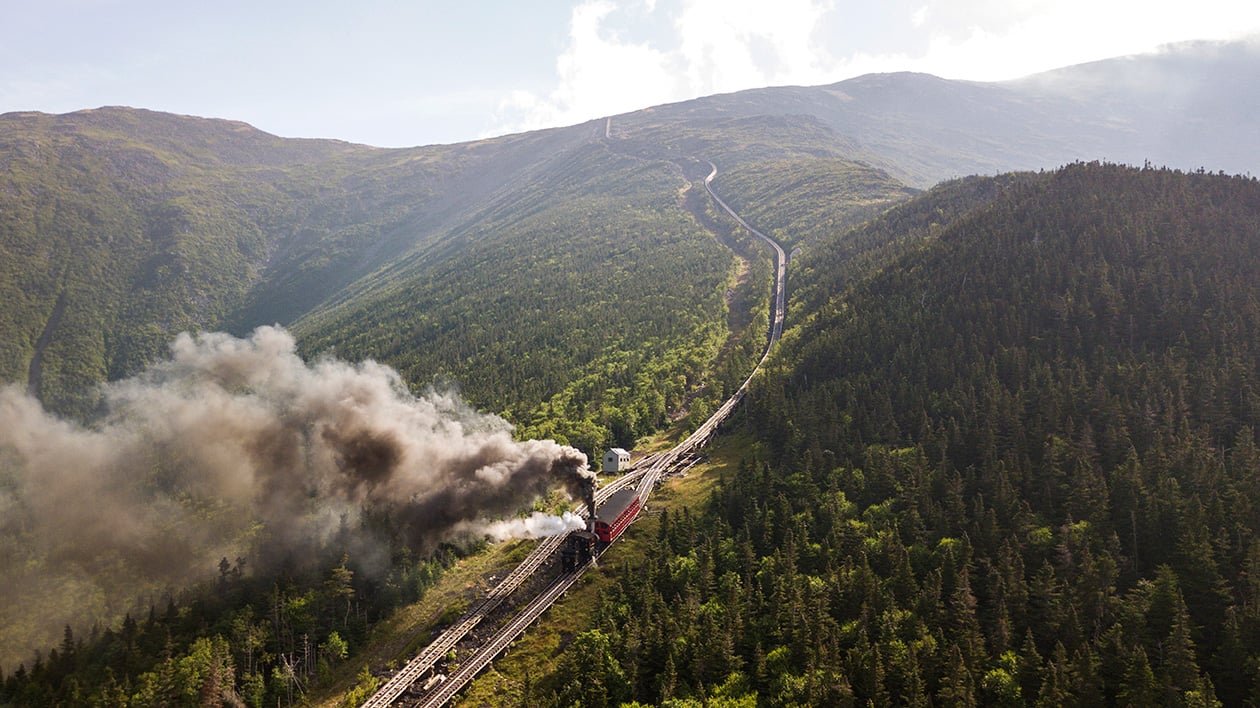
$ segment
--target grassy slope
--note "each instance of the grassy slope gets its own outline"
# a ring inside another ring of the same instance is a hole
[[[743,166],[727,175],[720,173],[714,184],[728,204],[745,219],[776,240],[788,251],[836,235],[885,209],[916,194],[881,170],[848,160],[835,158],[772,160]]]
[[[366,669],[370,671],[390,666],[400,667],[444,627],[459,617],[476,595],[485,591],[488,577],[501,577],[518,563],[529,551],[530,541],[515,541],[494,545],[484,552],[462,559],[445,572],[441,580],[427,592],[420,602],[401,608],[375,627],[368,648],[336,668],[319,690],[311,696],[310,704],[329,708],[341,704],[344,696],[360,682],[361,673]]]
[[[6,337],[0,349],[0,380],[32,384],[54,409],[85,411],[92,403],[81,394],[97,382],[130,374],[162,351],[172,332],[215,324],[242,299],[258,277],[270,243],[260,226],[289,199],[274,186],[294,164],[336,157],[347,149],[343,144],[311,141],[284,141],[238,124],[119,109],[104,109],[61,116],[10,114],[0,118],[0,297],[6,303],[0,314]]]

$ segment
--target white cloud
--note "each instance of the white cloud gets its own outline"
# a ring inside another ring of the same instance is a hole
[[[628,111],[671,100],[678,95],[675,76],[671,69],[671,58],[665,53],[645,43],[625,42],[606,33],[603,26],[606,18],[618,8],[607,0],[593,0],[578,5],[572,12],[567,46],[557,61],[558,85],[546,97],[522,90],[513,91],[499,106],[500,125],[494,132],[530,130],[544,127],[575,123],[602,116]]]
[[[1056,2],[1028,1],[1007,6],[1006,12],[990,12],[992,0],[935,0],[913,15],[917,26],[930,33],[926,52],[915,54],[893,50],[882,54],[853,54],[845,62],[845,75],[858,75],[869,71],[914,70],[956,79],[1003,80],[1050,69],[1117,56],[1150,52],[1162,45],[1191,39],[1236,39],[1260,29],[1260,3],[1237,3],[1236,0],[1199,0],[1196,4],[1152,0],[1057,0]],[[920,27],[916,21],[921,15],[925,21]]]
[[[573,9],[567,46],[557,60],[557,85],[546,95],[520,90],[513,92],[500,104],[498,132],[567,124],[716,92],[731,91],[775,83],[826,82],[837,66],[831,56],[817,48],[811,36],[829,6],[814,0],[782,0],[776,4],[747,0],[682,0],[681,7],[672,13],[650,0],[635,9],[660,21],[667,15],[666,31],[655,35],[655,42],[622,40],[613,27],[623,9],[609,0],[587,0]]]
[[[827,80],[835,68],[834,59],[813,41],[812,36],[829,7],[813,0],[782,0],[772,3],[755,0],[691,0],[676,19],[676,28],[681,39],[679,50],[688,80],[688,88],[696,95],[742,89],[752,86],[785,83],[814,83]]]

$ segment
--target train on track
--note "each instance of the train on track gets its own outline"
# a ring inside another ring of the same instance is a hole
[[[641,508],[641,498],[637,488],[627,488],[613,493],[591,516],[586,529],[573,532],[569,534],[561,551],[561,567],[563,572],[573,571],[587,563],[601,550],[617,538],[634,519]]]
[[[590,530],[602,544],[609,544],[617,538],[638,514],[641,506],[641,500],[637,488],[627,488],[616,492],[599,507],[597,514],[593,517]]]

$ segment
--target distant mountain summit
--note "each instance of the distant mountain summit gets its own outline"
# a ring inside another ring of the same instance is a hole
[[[1260,174],[1260,143],[1255,138],[1255,128],[1260,112],[1260,36],[1233,43],[1193,42],[1171,45],[1158,53],[1105,60],[1038,74],[1003,85],[1049,102],[1058,100],[1076,106],[1084,120],[1109,128],[1099,136],[1107,142],[1099,144],[1108,154],[1093,155],[1140,166],[1144,161],[1186,169],[1243,174]]]
[[[819,120],[847,144],[848,155],[868,162],[915,187],[927,187],[943,179],[968,175],[1055,167],[1077,160],[1102,159],[1141,166],[1147,162],[1183,169],[1251,173],[1260,172],[1260,143],[1254,139],[1255,118],[1260,114],[1260,39],[1227,43],[1198,42],[1169,46],[1159,53],[1104,60],[999,83],[955,81],[917,73],[871,74],[825,86],[764,88],[708,97],[652,109],[649,116],[691,123],[717,121],[754,115],[802,115]],[[645,115],[641,112],[625,116],[630,121]]]

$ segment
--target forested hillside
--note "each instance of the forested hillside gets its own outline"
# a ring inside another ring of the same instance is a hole
[[[449,247],[449,229],[475,222],[503,185],[531,177],[550,155],[584,144],[592,133],[584,129],[547,131],[465,145],[387,151],[337,142],[280,139],[243,124],[116,108],[63,115],[11,114],[4,116],[0,157],[0,240],[5,270],[0,279],[6,339],[0,352],[0,380],[21,382],[54,410],[82,414],[92,410],[94,384],[130,375],[161,356],[176,333],[190,329],[229,329],[243,334],[259,324],[290,323],[339,294],[351,284],[408,254]]]
[[[1255,578],[1259,561],[1260,308],[1255,277],[1260,270],[1260,183],[1250,179],[1092,164],[1075,164],[1054,173],[967,180],[942,186],[809,253],[797,277],[811,304],[799,310],[769,375],[759,380],[747,401],[744,434],[758,443],[708,504],[693,514],[669,516],[640,566],[625,571],[581,645],[601,657],[597,678],[560,696],[643,701],[720,696],[772,704],[1207,705],[1256,701],[1260,627]],[[883,267],[858,279],[819,264],[849,239],[876,231],[901,232],[907,240]]]
[[[487,363],[514,346],[467,342],[427,360],[373,328],[395,329],[391,316],[359,333],[353,320],[365,307],[398,314],[403,291],[433,298],[433,273],[466,268],[470,244],[535,239],[542,229],[585,229],[576,199],[607,193],[598,219],[645,227],[642,208],[705,174],[705,159],[720,165],[737,206],[794,245],[846,226],[872,210],[849,211],[845,218],[803,207],[830,193],[851,204],[877,205],[901,197],[902,182],[924,188],[943,178],[1060,165],[1071,160],[1098,158],[1246,172],[1258,168],[1248,132],[1257,99],[1246,77],[1260,64],[1255,42],[1175,46],[1156,55],[1109,60],[1000,84],[981,84],[910,74],[864,76],[829,86],[760,89],[661,106],[576,126],[450,146],[384,150],[331,141],[283,140],[241,124],[114,108],[56,116],[20,112],[0,117],[0,240],[6,271],[0,275],[5,330],[15,334],[0,345],[0,379],[24,383],[57,410],[85,415],[95,403],[82,393],[96,383],[130,374],[162,354],[169,339],[180,330],[226,328],[241,335],[259,324],[287,324],[324,309],[303,331],[331,325],[318,340],[349,355],[396,359],[417,382],[446,376],[460,381],[477,403],[530,418],[543,395],[537,390],[509,402],[501,392],[514,367]],[[458,306],[438,318],[448,323],[461,313]],[[588,262],[590,270],[621,267]]]
[[[707,216],[704,193],[688,186],[708,174],[707,159],[731,169],[786,175],[792,187],[813,181],[819,188],[794,200],[846,216],[907,195],[902,186],[888,176],[842,158],[836,136],[813,120],[745,119],[686,127],[654,122],[649,111],[634,122],[617,121],[610,140],[596,123],[452,146],[387,151],[329,141],[285,141],[240,124],[113,108],[59,116],[6,115],[0,245],[6,256],[0,291],[12,305],[2,312],[10,336],[0,351],[0,379],[21,384],[53,410],[86,417],[96,406],[95,384],[126,377],[161,357],[178,331],[226,329],[241,335],[262,324],[292,325],[308,357],[330,352],[351,360],[372,358],[395,366],[414,387],[456,385],[474,405],[507,414],[530,436],[553,437],[595,451],[611,443],[631,447],[637,437],[658,429],[702,386],[709,389],[696,414],[726,386],[708,377],[730,328],[746,326],[749,287],[757,292],[769,275],[741,264],[757,262],[756,250],[716,240],[710,229],[730,229]],[[741,359],[728,378],[737,379],[748,363]],[[828,187],[852,180],[843,195]],[[744,252],[737,264],[728,245]]]
[[[54,409],[84,412],[92,405],[82,394],[99,382],[131,374],[164,349],[174,331],[214,325],[239,302],[260,273],[274,241],[260,227],[290,201],[275,183],[288,165],[333,158],[347,148],[331,142],[281,140],[240,124],[118,109],[105,109],[58,117],[35,114],[12,114],[0,117],[0,239],[0,329],[0,381],[22,383]]]
[[[556,439],[596,454],[611,443],[633,448],[638,438],[672,424],[694,426],[744,378],[761,349],[766,327],[769,261],[712,208],[699,182],[709,173],[703,150],[736,167],[779,154],[786,173],[871,174],[851,195],[826,197],[827,209],[842,214],[906,194],[896,181],[835,156],[811,157],[809,147],[828,132],[814,123],[739,121],[654,143],[665,132],[607,138],[593,124],[455,146],[392,151],[320,141],[285,141],[238,124],[119,109],[65,115],[11,114],[0,208],[9,220],[4,227],[6,320],[5,382],[20,384],[55,411],[90,421],[106,438],[138,415],[98,402],[163,372],[100,391],[94,385],[132,376],[164,355],[176,332],[227,329],[243,333],[272,320],[290,324],[308,361],[375,359],[398,369],[403,386],[457,388],[472,406],[504,413],[520,438]],[[283,656],[294,662],[300,636],[331,642],[332,632],[358,650],[375,620],[422,592],[444,563],[424,558],[380,507],[342,516],[343,534],[306,541],[302,556],[273,552],[287,532],[283,519],[247,517],[182,485],[199,460],[163,452],[134,466],[101,473],[92,457],[83,472],[98,482],[117,472],[112,490],[132,490],[169,518],[161,536],[180,545],[181,569],[143,567],[133,550],[105,542],[88,564],[64,562],[76,544],[43,543],[35,501],[45,488],[28,465],[7,447],[0,452],[0,508],[9,510],[0,526],[0,563],[14,584],[1,627],[3,669],[23,666],[10,699],[66,700],[78,686],[99,698],[108,668],[134,700],[162,702],[187,687],[161,659],[217,649],[209,643],[240,618],[270,658],[229,657],[236,695],[287,696],[297,678],[268,676]],[[325,616],[330,567],[361,602],[338,623]],[[40,417],[11,389],[5,415]],[[301,681],[322,676],[314,653],[302,654]],[[52,646],[66,629],[71,637],[47,663],[32,650]],[[295,603],[296,616],[267,615],[272,602]],[[140,627],[122,621],[127,611],[141,615],[158,606]],[[163,654],[147,645],[169,636]],[[158,435],[141,424],[140,441]],[[198,577],[212,583],[185,591]]]
[[[821,158],[810,160],[774,160],[746,165],[718,181],[725,200],[741,216],[780,243],[787,251],[813,244],[877,215],[891,204],[906,199],[917,192],[898,183],[881,170],[847,160]]]
[[[731,247],[751,261],[765,258],[708,211],[708,200],[698,185],[714,159],[734,176],[773,170],[798,185],[820,183],[814,191],[796,195],[793,205],[853,220],[874,206],[906,198],[911,192],[884,173],[839,157],[823,147],[830,133],[813,122],[738,121],[700,129],[659,128],[613,121],[613,139],[591,143],[551,161],[530,180],[503,192],[488,211],[444,241],[441,265],[427,272],[428,252],[409,256],[367,278],[338,304],[305,317],[296,324],[309,352],[331,349],[351,358],[370,356],[392,363],[414,382],[433,378],[434,372],[453,377],[476,404],[513,415],[529,435],[562,439],[594,451],[611,444],[632,447],[636,438],[661,428],[698,384],[709,384],[707,371],[726,336],[723,313],[746,319],[748,304],[732,310],[722,293],[764,288],[770,273],[758,270],[750,279],[731,263]],[[753,360],[741,358],[731,378],[742,381]],[[756,161],[777,154],[785,157],[768,167]],[[744,177],[734,194],[757,181]],[[828,153],[823,159],[808,154],[810,148]],[[844,192],[830,189],[841,182],[850,186]],[[772,204],[786,208],[786,194]],[[722,232],[723,246],[710,231]]]

